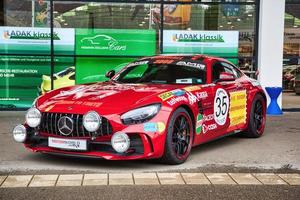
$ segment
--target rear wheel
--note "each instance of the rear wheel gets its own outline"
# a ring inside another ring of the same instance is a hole
[[[262,95],[259,95],[259,94],[255,96],[252,102],[251,111],[249,117],[250,117],[247,130],[242,134],[246,136],[246,137],[255,138],[259,137],[263,134],[265,126],[266,118],[266,104],[265,100]]]
[[[188,157],[190,153],[192,145],[193,137],[193,128],[192,121],[190,116],[186,110],[182,108],[178,108],[173,114],[170,121],[168,125],[167,134],[165,143],[165,147],[164,154],[162,158],[162,162],[169,164],[180,164],[184,162]]]

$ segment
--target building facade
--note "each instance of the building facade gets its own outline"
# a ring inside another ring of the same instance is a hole
[[[260,45],[264,45],[264,23],[268,23],[269,18],[262,14],[266,7],[274,4],[269,0],[197,0],[165,1],[161,0],[143,1],[136,0],[129,1],[115,0],[111,1],[67,0],[48,1],[44,0],[5,0],[0,2],[0,110],[24,109],[30,107],[34,99],[41,94],[50,90],[70,85],[100,81],[106,81],[105,72],[111,69],[119,70],[129,62],[140,57],[158,54],[179,53],[202,53],[226,58],[250,75],[256,78],[257,70],[261,71],[261,79],[265,79],[266,67],[271,71],[272,66],[266,66],[265,54],[260,54]],[[282,66],[299,65],[300,49],[299,29],[300,25],[299,1],[285,0],[278,6],[283,16],[271,25],[277,30],[276,22],[285,19],[285,29],[284,34],[280,27],[277,31],[281,32],[284,43],[279,51],[281,63],[276,69],[281,71],[279,80],[273,85],[266,82],[267,86],[281,86],[282,76]],[[275,13],[268,13],[271,17]]]

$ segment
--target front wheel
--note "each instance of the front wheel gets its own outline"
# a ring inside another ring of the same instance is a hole
[[[249,117],[250,117],[247,130],[243,134],[247,137],[253,138],[257,138],[259,137],[263,134],[265,126],[266,118],[266,104],[265,100],[262,95],[257,94],[254,98],[252,102],[251,111]]]
[[[162,162],[169,164],[180,164],[184,162],[188,157],[190,153],[192,145],[193,137],[193,127],[191,118],[189,114],[186,110],[182,108],[178,108],[172,115],[169,123],[168,126],[165,144],[164,154],[162,158]]]

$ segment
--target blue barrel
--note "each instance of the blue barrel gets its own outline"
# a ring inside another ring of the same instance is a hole
[[[270,115],[283,115],[282,110],[279,106],[277,102],[277,100],[282,91],[282,87],[265,87],[266,90],[268,95],[269,95],[271,101],[267,108],[267,114]]]

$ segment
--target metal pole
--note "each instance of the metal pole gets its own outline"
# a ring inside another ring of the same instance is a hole
[[[51,65],[51,69],[50,74],[51,72],[51,90],[53,90],[54,86],[53,76],[54,72],[54,41],[53,32],[54,34],[53,25],[53,0],[50,0],[50,25],[51,41],[50,47],[51,53],[50,52],[51,56],[51,62],[50,60]]]
[[[161,23],[160,28],[160,53],[163,54],[163,37],[164,21],[164,15],[163,13],[164,9],[164,5],[163,0],[161,0],[160,15],[160,25]]]

